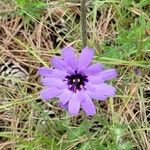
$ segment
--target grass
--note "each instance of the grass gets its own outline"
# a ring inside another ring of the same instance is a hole
[[[67,112],[57,107],[57,100],[45,103],[39,100],[38,93],[41,88],[38,76],[36,70],[39,66],[47,65],[51,57],[60,53],[60,48],[68,44],[73,44],[78,53],[81,48],[81,38],[79,21],[80,13],[80,3],[77,1],[67,1],[61,0],[55,1],[45,0],[47,1],[29,0],[13,0],[9,1],[0,0],[0,61],[4,61],[7,56],[15,60],[28,70],[29,74],[29,78],[26,82],[18,79],[14,79],[19,86],[13,88],[2,84],[0,88],[0,149],[31,150],[88,150],[92,149],[99,150],[150,150],[150,144],[150,75],[150,19],[148,9],[150,6],[148,0],[126,0],[122,1],[108,0],[101,1],[97,0],[89,1],[88,6],[87,20],[88,32],[88,45],[96,49],[95,61],[105,64],[107,68],[114,67],[117,69],[119,74],[117,78],[109,83],[117,88],[117,93],[115,97],[111,98],[104,102],[100,102],[95,101],[97,108],[97,114],[93,117],[86,117],[82,111],[77,117],[72,117],[68,116]],[[0,76],[0,78],[10,78]],[[51,115],[52,110],[55,114]]]

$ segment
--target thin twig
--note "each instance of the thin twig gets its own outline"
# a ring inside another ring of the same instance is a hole
[[[81,27],[82,41],[82,47],[86,47],[87,43],[87,37],[86,24],[86,10],[87,12],[86,4],[86,0],[81,0]]]

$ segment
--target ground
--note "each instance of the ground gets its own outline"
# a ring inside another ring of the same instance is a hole
[[[0,149],[33,150],[88,150],[92,149],[99,150],[150,150],[150,18],[149,14],[150,6],[149,0],[106,0],[102,1],[98,0],[92,0],[87,2],[87,18],[88,46],[94,48],[96,52],[93,62],[99,62],[104,64],[108,68],[116,68],[118,72],[118,77],[108,83],[116,87],[118,93],[112,98],[108,98],[105,102],[94,101],[97,108],[97,114],[92,117],[88,117],[81,111],[79,115],[75,117],[70,117],[66,110],[60,108],[57,104],[57,99],[48,102],[44,102],[39,98],[38,93],[42,88],[37,70],[38,67],[48,65],[53,55],[60,55],[60,49],[69,44],[73,46],[79,54],[82,46],[80,27],[80,1],[72,0],[69,1],[63,0],[52,1],[48,0],[1,0],[0,3],[0,94]]]

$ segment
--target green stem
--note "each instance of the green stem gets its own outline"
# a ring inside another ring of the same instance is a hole
[[[81,0],[81,27],[82,41],[82,46],[83,48],[87,46],[87,37],[86,24],[86,9],[87,11],[86,4],[86,0]]]

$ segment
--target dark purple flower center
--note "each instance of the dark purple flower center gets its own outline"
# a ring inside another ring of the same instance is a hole
[[[72,75],[68,75],[65,77],[67,80],[67,84],[70,90],[74,92],[76,92],[78,90],[85,89],[85,87],[84,87],[86,83],[87,82],[88,82],[87,76],[80,73],[77,73],[77,71],[74,72],[76,73]]]

